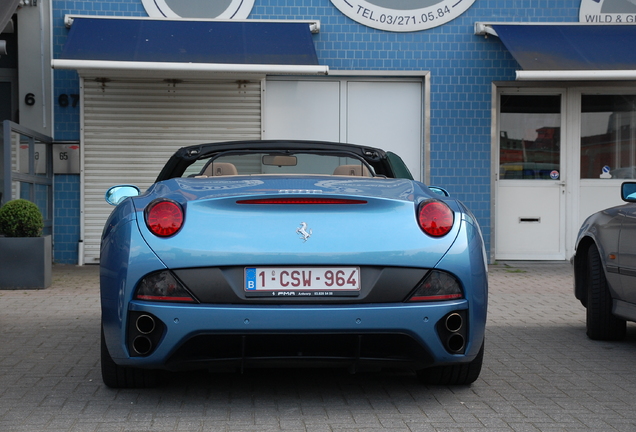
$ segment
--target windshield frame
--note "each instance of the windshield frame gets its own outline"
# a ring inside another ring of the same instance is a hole
[[[302,152],[306,153],[323,152],[347,156],[362,160],[371,167],[376,176],[383,176],[389,178],[405,178],[413,180],[409,172],[401,172],[397,175],[388,159],[385,151],[378,148],[345,143],[338,143],[322,141],[282,140],[252,140],[248,141],[238,141],[211,143],[183,147],[173,154],[157,177],[156,182],[181,177],[188,167],[200,159],[211,158],[228,151],[272,153]]]
[[[203,177],[206,170],[209,166],[217,161],[221,161],[225,158],[230,158],[233,156],[258,156],[261,158],[261,166],[264,167],[268,166],[273,167],[276,165],[268,164],[264,164],[262,160],[266,156],[298,156],[297,162],[307,162],[300,157],[303,155],[312,155],[336,158],[347,158],[346,165],[355,164],[365,167],[369,174],[363,177],[376,177],[375,169],[365,160],[354,153],[345,151],[305,150],[287,150],[283,152],[279,151],[245,150],[234,150],[234,149],[216,153],[212,155],[205,155],[196,159],[184,172],[182,176],[187,177]],[[278,173],[256,172],[239,172],[238,175],[332,175],[333,170],[336,166],[344,164],[340,163],[333,165],[329,172],[282,172]],[[201,168],[194,173],[187,174],[189,169],[199,161],[205,161]],[[329,166],[329,161],[325,160]]]

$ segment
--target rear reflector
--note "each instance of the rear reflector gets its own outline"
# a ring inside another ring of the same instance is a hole
[[[367,204],[366,200],[345,199],[329,198],[308,198],[300,197],[296,198],[293,197],[289,198],[269,198],[259,199],[239,200],[235,202],[238,204],[262,204],[279,205],[316,204],[328,205],[337,204]]]

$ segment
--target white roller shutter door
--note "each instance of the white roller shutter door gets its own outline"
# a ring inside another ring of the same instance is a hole
[[[118,184],[134,184],[145,190],[151,185],[167,160],[178,148],[192,144],[247,139],[261,139],[261,80],[252,81],[174,82],[155,81],[95,80],[84,78],[82,84],[83,116],[82,120],[83,150],[83,259],[80,263],[90,264],[99,262],[100,237],[106,220],[113,208],[104,201],[104,193],[108,187]]]

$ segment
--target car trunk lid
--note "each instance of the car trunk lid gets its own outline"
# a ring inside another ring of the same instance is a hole
[[[432,197],[418,184],[408,180],[388,179],[350,179],[326,176],[298,177],[282,177],[252,176],[230,178],[221,180],[175,179],[156,185],[162,195],[181,204],[185,212],[185,221],[180,231],[172,237],[160,238],[151,234],[142,222],[140,228],[148,244],[169,268],[247,265],[387,265],[433,267],[450,247],[457,233],[459,223],[458,218],[452,231],[442,238],[432,238],[423,233],[416,221],[417,202]],[[153,194],[138,198],[138,209],[147,205]]]

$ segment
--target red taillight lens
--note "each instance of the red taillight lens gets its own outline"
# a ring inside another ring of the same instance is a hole
[[[454,221],[454,212],[443,202],[435,200],[427,201],[420,204],[417,215],[419,225],[425,233],[433,237],[440,237],[446,235],[452,228]]]
[[[179,231],[183,224],[184,216],[182,208],[177,202],[163,200],[151,203],[146,211],[146,222],[148,227],[153,234],[162,237],[167,237],[172,235]]]

